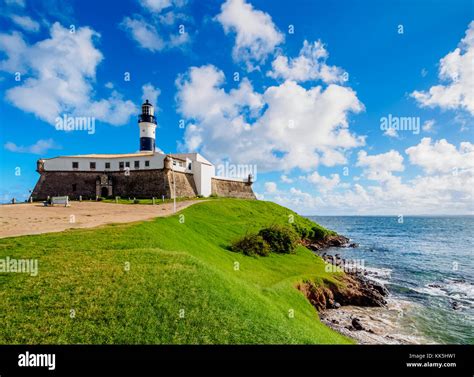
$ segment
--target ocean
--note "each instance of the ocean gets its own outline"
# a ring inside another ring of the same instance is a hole
[[[384,284],[390,292],[390,302],[403,304],[398,305],[403,314],[395,316],[384,316],[384,321],[390,321],[395,323],[386,322],[388,327],[398,326],[397,332],[407,334],[416,334],[416,339],[422,343],[459,344],[474,344],[474,217],[469,216],[449,217],[404,217],[401,222],[398,217],[320,216],[311,216],[310,219],[349,238],[360,245],[356,248],[332,248],[325,251],[329,254],[338,254],[345,259],[362,261],[368,277]]]

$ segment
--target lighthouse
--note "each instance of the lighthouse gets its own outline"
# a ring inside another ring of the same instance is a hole
[[[145,103],[142,104],[142,113],[140,114],[138,122],[140,131],[140,151],[155,151],[155,132],[157,124],[156,119],[154,115],[154,109],[153,105],[149,103],[148,98]]]

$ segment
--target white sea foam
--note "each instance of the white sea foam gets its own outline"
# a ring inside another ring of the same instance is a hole
[[[382,268],[368,267],[364,266],[364,271],[366,272],[365,276],[369,279],[374,281],[380,284],[384,285],[389,283],[391,278],[392,269],[386,268]]]
[[[324,323],[344,334],[355,339],[360,343],[365,344],[431,344],[435,342],[427,338],[412,325],[412,315],[419,310],[418,304],[406,300],[396,299],[390,296],[387,300],[387,307],[367,307],[345,306],[338,309],[331,309],[324,311],[322,316]],[[365,330],[357,331],[352,331],[348,330],[348,326],[350,326],[354,317],[358,317]]]
[[[436,282],[427,284],[423,287],[414,289],[415,291],[433,296],[440,297],[444,297],[456,300],[473,305],[474,305],[474,284],[464,281],[448,279],[448,280],[441,282]]]

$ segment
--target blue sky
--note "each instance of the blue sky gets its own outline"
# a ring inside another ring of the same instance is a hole
[[[0,14],[0,116],[1,138],[0,199],[7,202],[12,196],[24,201],[39,176],[35,171],[37,158],[71,154],[135,152],[138,148],[137,110],[144,97],[157,98],[158,116],[157,146],[165,152],[198,151],[214,162],[257,167],[258,173],[254,188],[260,198],[278,202],[305,214],[473,214],[473,119],[474,113],[473,84],[474,30],[472,1],[243,1],[144,0],[114,1],[54,1],[2,0]],[[60,132],[54,127],[55,117],[66,115],[95,117],[96,128],[93,134],[82,131]],[[382,131],[380,119],[390,114],[396,118],[409,117],[419,121],[420,129]],[[128,72],[131,80],[123,80]]]

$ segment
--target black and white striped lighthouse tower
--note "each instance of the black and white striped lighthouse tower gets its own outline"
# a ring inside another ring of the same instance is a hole
[[[138,121],[140,130],[140,151],[155,151],[155,132],[157,124],[156,119],[154,115],[154,109],[153,105],[149,103],[148,98],[145,103],[142,104],[142,112],[140,116]]]

